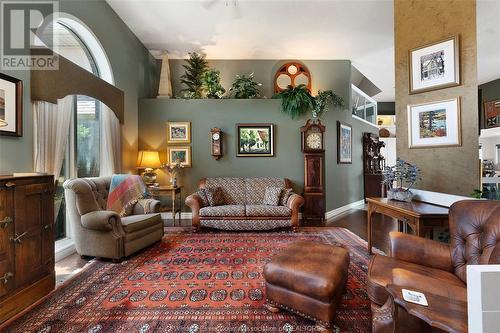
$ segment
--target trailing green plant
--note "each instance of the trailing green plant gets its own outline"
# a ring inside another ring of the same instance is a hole
[[[322,114],[328,111],[328,104],[332,104],[334,107],[338,107],[342,106],[344,102],[342,98],[334,93],[332,90],[328,90],[324,91],[319,90],[317,95],[313,99],[313,103],[312,114],[313,118],[321,118]]]
[[[308,89],[305,84],[301,84],[294,87],[290,85],[284,90],[276,94],[273,98],[281,98],[281,102],[282,112],[288,115],[293,119],[301,116],[310,110],[314,107],[314,99],[311,95]]]
[[[194,52],[189,54],[189,59],[186,60],[186,64],[183,65],[185,72],[180,78],[181,83],[187,87],[181,90],[182,96],[184,98],[202,98],[204,94],[203,80],[202,79],[205,73],[208,69],[208,64],[205,58],[205,55]]]
[[[259,87],[263,85],[255,81],[254,76],[254,72],[247,76],[243,75],[236,75],[236,78],[231,87],[229,91],[230,96],[234,98],[240,99],[259,98],[260,94]]]
[[[220,83],[220,71],[215,69],[210,69],[204,73],[202,79],[203,83],[203,87],[206,92],[206,98],[212,98],[217,99],[222,97],[226,91]]]

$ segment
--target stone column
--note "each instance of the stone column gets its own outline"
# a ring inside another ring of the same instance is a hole
[[[170,72],[168,52],[164,50],[161,56],[162,62],[160,79],[158,95],[158,98],[169,98],[173,97],[172,89],[171,76]]]

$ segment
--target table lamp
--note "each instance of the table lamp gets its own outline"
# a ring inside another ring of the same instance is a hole
[[[160,168],[161,164],[158,151],[154,151],[144,150],[145,151],[140,151],[138,155],[137,166],[138,169],[145,169],[141,175],[144,181],[148,185],[152,185],[156,182],[157,174],[152,170]]]

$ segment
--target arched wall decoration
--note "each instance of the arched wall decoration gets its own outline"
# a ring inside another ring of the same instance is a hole
[[[304,64],[295,61],[289,62],[281,66],[278,70],[275,75],[274,82],[274,88],[276,94],[286,89],[289,84],[294,87],[300,84],[304,84],[310,92],[311,90],[312,82],[310,72]]]

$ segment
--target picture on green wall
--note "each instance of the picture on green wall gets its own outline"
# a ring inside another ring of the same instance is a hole
[[[237,140],[237,156],[242,157],[265,157],[274,156],[274,124],[236,124]]]

